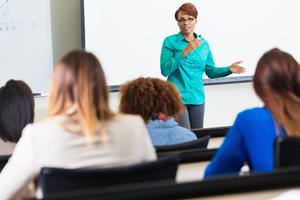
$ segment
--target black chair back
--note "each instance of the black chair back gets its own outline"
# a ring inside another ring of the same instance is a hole
[[[178,166],[180,160],[178,156],[169,157],[161,158],[155,161],[147,162],[126,167],[118,167],[102,169],[73,169],[51,168],[42,168],[40,175],[38,179],[38,183],[42,191],[44,197],[53,194],[57,192],[62,192],[73,191],[79,189],[86,189],[103,187],[103,188],[114,185],[118,185],[152,181],[163,180],[168,180],[171,182],[175,182],[175,179]]]
[[[275,168],[287,167],[296,166],[300,166],[300,137],[278,137],[275,139],[274,160]]]
[[[10,155],[6,155],[4,156],[0,156],[0,173],[4,167],[8,161],[8,160],[10,157]]]
[[[216,153],[218,149],[190,149],[188,150],[174,151],[157,153],[158,158],[163,157],[175,155],[178,155],[180,159],[180,164],[191,163],[198,162],[209,161],[213,158]]]
[[[228,131],[231,127],[232,126],[221,126],[223,127],[206,128],[202,128],[192,129],[191,131],[195,133],[198,138],[209,135],[212,138],[225,137]]]
[[[199,139],[183,143],[173,145],[155,146],[156,152],[158,153],[174,151],[186,150],[191,149],[195,149],[206,148],[208,144],[210,137],[211,136],[204,136],[206,137],[197,138]]]

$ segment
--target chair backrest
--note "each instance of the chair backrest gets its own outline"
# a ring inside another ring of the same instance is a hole
[[[274,148],[274,167],[276,168],[287,167],[296,166],[300,166],[300,137],[278,137],[275,139]]]
[[[8,160],[10,157],[10,155],[6,155],[4,156],[0,156],[0,173],[4,167],[8,161]]]
[[[178,155],[180,159],[180,164],[191,163],[207,161],[209,161],[213,158],[216,153],[218,149],[214,149],[216,148],[212,149],[190,149],[186,150],[176,151],[163,152],[157,153],[157,155],[159,158],[173,155]]]
[[[190,130],[193,131],[196,135],[198,138],[208,135],[212,137],[210,138],[221,137],[225,137],[228,131],[231,127],[232,126],[224,126],[220,127],[206,128],[199,128]]]
[[[73,169],[51,168],[42,168],[38,180],[39,187],[41,188],[44,197],[52,194],[58,192],[62,192],[73,191],[79,189],[86,189],[103,187],[103,188],[114,185],[118,185],[134,183],[154,181],[163,180],[168,180],[171,182],[175,182],[176,172],[180,161],[178,156],[173,156],[171,157],[159,158],[158,160],[134,165],[126,167],[118,167],[102,169]]]
[[[188,142],[173,145],[155,146],[155,148],[157,153],[165,152],[176,151],[192,149],[195,149],[206,148],[208,144],[210,137],[211,136],[205,136],[200,138],[199,138],[196,140],[195,140]]]

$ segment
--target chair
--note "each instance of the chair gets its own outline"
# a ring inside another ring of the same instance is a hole
[[[299,157],[300,151],[300,137],[278,137],[275,139],[274,148],[274,160],[275,168],[287,167],[296,166],[300,166],[300,155]]]
[[[198,138],[209,135],[210,136],[212,137],[210,138],[221,137],[225,137],[228,131],[231,127],[232,126],[224,126],[220,127],[206,128],[199,128],[190,130],[195,133]]]
[[[176,151],[192,149],[206,148],[208,144],[210,137],[211,136],[205,136],[200,138],[199,138],[196,140],[191,141],[183,143],[171,145],[157,146],[155,146],[156,152],[159,153],[165,152]]]
[[[103,187],[104,188],[109,186],[126,184],[162,180],[168,180],[174,183],[179,162],[179,156],[173,156],[171,157],[159,158],[158,160],[134,165],[126,167],[118,167],[102,169],[73,169],[51,168],[42,168],[38,179],[38,183],[42,191],[44,197],[59,192],[64,192],[77,190],[82,189],[86,189]]]
[[[8,161],[10,157],[10,155],[6,155],[4,156],[0,156],[0,173]]]
[[[213,158],[216,153],[218,149],[209,149],[202,148],[198,149],[192,149],[177,151],[163,152],[157,153],[158,158],[163,157],[175,155],[178,155],[180,159],[180,164],[191,163],[207,161],[209,161]]]
[[[287,168],[285,169],[281,169],[270,172],[266,172],[254,173],[247,176],[239,176],[237,173],[223,176],[218,176],[203,180],[199,180],[190,182],[174,183],[167,182],[145,183],[134,185],[113,186],[104,191],[102,188],[95,188],[55,194],[51,197],[43,198],[45,200],[98,200],[102,199],[117,200],[139,200],[141,199],[146,200],[161,199],[165,200],[176,199],[230,199],[230,195],[234,199],[240,196],[243,199],[249,199],[254,196],[258,199],[265,199],[266,195],[263,191],[270,193],[270,191],[274,191],[276,193],[280,193],[284,190],[288,190],[291,188],[300,188],[300,168]],[[245,197],[245,192],[249,194]],[[226,196],[220,196],[222,195],[228,195]]]

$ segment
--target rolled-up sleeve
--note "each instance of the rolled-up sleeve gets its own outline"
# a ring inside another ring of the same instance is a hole
[[[181,63],[184,62],[185,58],[182,53],[175,56],[174,51],[171,44],[168,39],[169,38],[166,38],[163,43],[161,54],[160,62],[161,74],[166,77],[170,75],[177,70]]]

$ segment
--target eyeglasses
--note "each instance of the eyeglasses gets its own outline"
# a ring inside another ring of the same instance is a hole
[[[177,23],[184,24],[186,21],[188,23],[192,23],[195,19],[196,18],[190,17],[186,19],[182,18],[181,18],[177,20],[179,22]]]

